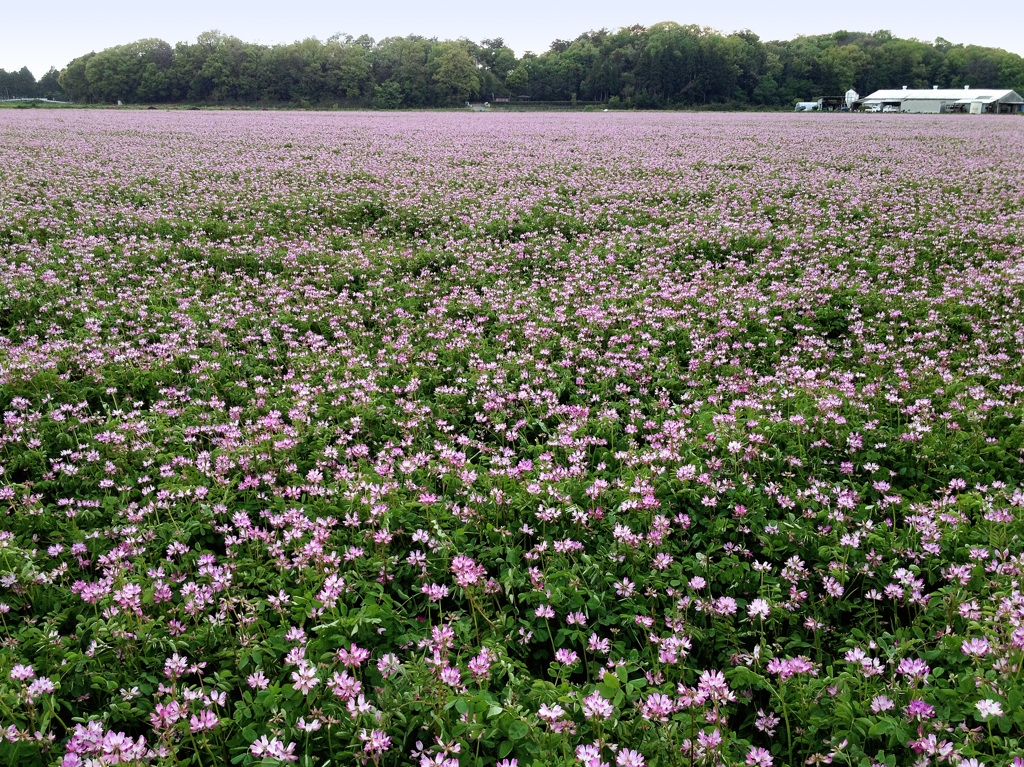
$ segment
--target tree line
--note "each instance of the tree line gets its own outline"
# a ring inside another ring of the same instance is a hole
[[[23,67],[19,70],[8,72],[0,67],[0,99],[23,98],[48,98],[56,100],[63,100],[65,93],[59,82],[59,71],[52,67],[44,76],[37,80],[27,67]]]
[[[0,69],[0,95],[62,98],[81,103],[187,103],[404,108],[451,106],[470,100],[497,99],[602,103],[613,108],[674,108],[678,107],[779,108],[822,95],[841,95],[850,87],[865,95],[879,88],[975,87],[1011,88],[1024,93],[1024,57],[996,48],[898,38],[886,31],[866,33],[845,31],[784,41],[763,41],[750,30],[726,34],[707,28],[668,23],[586,32],[572,41],[556,40],[545,53],[517,55],[499,38],[478,42],[406,36],[382,39],[336,35],[324,41],[312,38],[285,45],[259,45],[214,31],[201,34],[194,43],[169,44],[161,39],[146,39],[83,55],[36,81],[26,68],[9,74]]]

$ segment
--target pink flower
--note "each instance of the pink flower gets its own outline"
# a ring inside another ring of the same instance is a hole
[[[482,652],[473,658],[468,663],[468,668],[473,679],[480,680],[489,678],[491,666],[494,659],[492,652],[485,647]]]
[[[716,728],[710,734],[703,731],[699,732],[697,738],[699,744],[705,748],[713,751],[723,744],[723,739],[720,730]]]
[[[755,599],[748,605],[748,615],[752,618],[760,618],[762,621],[769,616],[771,607],[765,599]]]
[[[455,577],[457,585],[465,588],[471,585],[479,583],[486,574],[486,570],[482,566],[478,566],[472,558],[463,555],[459,555],[453,558],[451,565],[451,570]]]
[[[361,729],[359,736],[359,740],[364,742],[364,752],[371,754],[380,754],[389,750],[392,740],[383,730],[373,730],[368,732],[366,729]]]
[[[297,671],[292,672],[293,687],[306,696],[319,682],[316,674],[316,670],[306,660],[302,660]]]
[[[452,758],[443,753],[439,753],[431,757],[426,755],[422,756],[420,760],[420,767],[459,767],[459,762],[457,758]]]
[[[730,690],[724,676],[720,671],[714,670],[705,670],[701,675],[698,685],[698,690],[703,693],[709,698],[716,701],[723,701],[730,702],[735,700],[735,696]]]
[[[964,640],[961,646],[962,652],[966,655],[974,657],[980,657],[985,655],[991,651],[990,645],[987,639],[983,638],[973,638],[969,640]]]
[[[933,718],[935,715],[935,710],[933,706],[920,699],[914,699],[906,706],[905,711],[906,716],[910,719],[917,718],[921,720]]]
[[[154,711],[150,716],[150,723],[155,728],[159,728],[172,726],[183,717],[186,712],[177,701],[173,700],[166,704],[157,704]]]
[[[370,651],[358,647],[352,643],[349,650],[339,649],[337,653],[338,660],[346,666],[352,668],[357,668],[370,657]]]
[[[766,712],[762,709],[758,709],[758,714],[755,720],[755,727],[770,737],[774,736],[775,731],[781,720],[774,712]]]
[[[443,683],[454,689],[459,690],[465,689],[465,685],[462,685],[460,669],[448,666],[444,666],[438,670],[438,677]]]
[[[362,682],[351,676],[348,672],[344,671],[334,673],[330,683],[331,690],[337,697],[346,702],[354,698],[362,692]]]
[[[45,694],[53,693],[56,688],[52,680],[47,677],[40,677],[32,682],[27,689],[26,693],[30,701],[35,701]]]
[[[1000,717],[1005,715],[999,702],[991,699],[984,699],[975,704],[981,718],[986,719],[990,716]]]
[[[641,707],[641,717],[646,720],[650,721],[667,722],[669,717],[676,709],[675,702],[669,696],[659,693],[654,693],[647,698],[643,703]]]
[[[298,760],[298,757],[294,755],[294,751],[297,744],[292,742],[285,746],[283,742],[276,737],[269,740],[265,734],[259,740],[253,743],[250,747],[250,752],[254,755],[259,757],[268,756],[283,761],[293,762]]]
[[[938,757],[938,761],[943,761],[951,755],[954,749],[954,744],[949,741],[940,741],[934,732],[915,741],[911,739],[908,743],[915,752]]]
[[[876,714],[886,711],[891,710],[895,707],[895,703],[889,698],[883,695],[878,695],[873,698],[871,702],[871,711]]]
[[[420,588],[421,592],[425,594],[431,602],[437,602],[450,594],[447,585],[436,584],[423,584]]]
[[[617,595],[623,598],[627,598],[631,597],[635,590],[636,585],[627,578],[623,578],[622,581],[618,581],[612,585],[616,590]]]
[[[169,658],[165,659],[165,676],[170,679],[174,680],[179,676],[185,672],[188,667],[188,659],[175,653]]]
[[[10,679],[15,681],[32,679],[35,678],[35,673],[33,668],[29,665],[17,664],[12,667],[10,674]]]
[[[601,761],[601,746],[594,744],[590,745],[583,745],[577,746],[576,751],[577,761],[581,763],[584,767],[606,767],[606,763]]]
[[[927,664],[922,660],[918,658],[906,658],[900,661],[897,672],[904,675],[913,680],[922,679],[926,677],[930,670]]]
[[[768,750],[760,747],[753,747],[747,752],[745,764],[749,767],[770,767],[773,763],[773,758]]]
[[[556,661],[565,665],[573,665],[579,661],[579,657],[577,653],[567,649],[562,648],[557,650],[555,656]]]
[[[621,749],[616,756],[616,764],[620,767],[642,767],[646,764],[645,759],[639,751],[628,749]]]
[[[402,664],[396,655],[389,653],[381,657],[377,663],[377,668],[382,677],[387,679],[398,673],[402,670]]]
[[[592,694],[583,700],[583,713],[586,718],[591,719],[607,720],[614,713],[614,706],[595,690]]]
[[[544,721],[550,723],[556,721],[564,716],[565,712],[560,705],[556,704],[549,708],[547,704],[542,704],[538,712],[538,717]]]
[[[219,723],[219,719],[212,711],[204,709],[200,712],[198,716],[192,715],[190,719],[190,731],[194,733],[203,730],[212,730]]]

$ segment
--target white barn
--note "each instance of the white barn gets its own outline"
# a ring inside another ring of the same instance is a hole
[[[1004,89],[971,89],[969,85],[961,89],[941,89],[936,86],[931,89],[892,89],[875,91],[864,98],[861,103],[863,109],[870,111],[897,111],[909,113],[940,113],[963,112],[974,114],[1019,112],[1024,104],[1024,99],[1016,91]]]

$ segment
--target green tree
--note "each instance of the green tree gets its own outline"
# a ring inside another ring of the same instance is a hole
[[[71,100],[77,102],[90,102],[92,98],[88,79],[86,75],[86,68],[89,61],[97,53],[91,52],[71,61],[61,72],[58,78],[60,86]]]
[[[779,105],[820,95],[839,94],[851,86],[866,94],[880,88],[942,86],[1010,87],[1024,92],[1024,57],[998,49],[953,44],[940,38],[933,43],[896,38],[888,31],[860,32],[841,30],[831,34],[765,42],[746,29],[726,36],[710,28],[667,23],[586,32],[572,41],[557,40],[541,55],[526,53],[519,60],[499,36],[477,44],[467,40],[443,41],[413,35],[376,42],[371,38],[336,35],[324,42],[311,38],[285,45],[259,46],[213,31],[203,33],[194,43],[171,47],[157,39],[144,40],[75,58],[59,75],[52,71],[37,84],[29,71],[0,72],[0,92],[19,95],[64,94],[76,101],[156,101],[186,99],[216,102],[263,100],[302,104],[343,101],[387,108],[455,104],[477,94],[524,94],[539,100],[581,98],[644,107],[710,103]]]
[[[428,70],[428,63],[436,41],[414,36],[402,38],[389,38],[380,42],[371,51],[371,69],[374,82],[378,84],[393,80],[399,84],[402,92],[402,103],[406,106],[414,107],[431,105],[431,76]]]
[[[159,103],[168,101],[170,94],[170,80],[166,70],[161,70],[156,63],[151,62],[146,65],[141,74],[136,91],[136,97],[140,103]]]
[[[526,94],[529,86],[529,73],[525,66],[520,65],[507,75],[505,82],[506,87],[510,93],[517,96],[521,94]]]
[[[36,79],[26,67],[22,67],[18,72],[6,72],[0,68],[0,98],[29,98],[38,96]]]
[[[694,90],[701,73],[701,29],[692,26],[684,27],[673,22],[663,22],[652,26],[649,30],[639,55],[636,68],[636,86],[640,94],[645,94],[649,100],[644,102],[645,107],[667,103],[693,102],[695,94]]]
[[[162,100],[166,90],[166,74],[173,62],[173,49],[161,39],[150,38],[106,49],[90,58],[85,67],[85,75],[88,82],[90,95],[93,100],[110,102],[121,101],[132,103],[150,100]]]
[[[432,78],[437,85],[441,103],[456,104],[476,95],[479,89],[479,80],[475,64],[465,45],[460,42],[439,43],[436,58],[436,68]]]
[[[326,95],[351,101],[357,99],[366,92],[370,84],[370,52],[362,46],[355,44],[349,39],[344,42],[337,38],[331,38],[325,46],[324,75]]]
[[[821,89],[823,94],[838,95],[859,84],[861,75],[870,62],[869,56],[857,45],[841,45],[827,48],[820,53],[818,60],[818,67],[821,74]]]
[[[103,50],[88,61],[85,72],[93,99],[104,102],[132,101],[137,87],[140,74],[136,62],[132,60],[124,45]]]
[[[66,99],[66,95],[59,82],[59,72],[55,68],[51,67],[45,75],[39,79],[36,90],[39,96],[53,100],[62,100]]]
[[[598,49],[598,54],[581,86],[582,97],[592,100],[604,101],[613,97],[621,99],[629,97],[634,91],[637,77],[636,72],[639,58],[646,45],[648,38],[647,34],[638,34],[636,27],[620,30],[614,33],[604,29],[589,33],[589,39]]]
[[[403,97],[402,87],[396,80],[389,80],[384,83],[380,84],[375,87],[373,101],[373,106],[378,109],[397,109],[402,105]]]
[[[225,35],[215,29],[200,34],[194,44],[180,43],[174,48],[173,65],[168,73],[169,89],[175,98],[197,101],[217,102],[241,100],[254,96],[258,59],[253,58],[253,47],[237,38]]]
[[[493,52],[489,66],[491,70],[499,79],[504,81],[507,77],[517,66],[517,59],[512,49],[504,46]]]
[[[558,58],[557,74],[558,80],[556,85],[557,97],[562,100],[570,99],[573,93],[578,94],[585,79],[598,55],[598,50],[588,38],[577,38]]]

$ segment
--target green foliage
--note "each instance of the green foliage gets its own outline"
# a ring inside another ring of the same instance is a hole
[[[362,762],[375,729],[394,740],[375,764],[404,765],[420,741],[432,757],[457,745],[463,766],[575,764],[577,745],[640,750],[647,764],[750,763],[760,748],[780,764],[911,764],[930,735],[967,758],[1024,757],[1020,593],[1024,391],[1020,384],[1020,252],[1013,226],[1022,201],[1009,193],[1020,167],[996,164],[981,185],[974,169],[1016,147],[1016,128],[1003,123],[989,145],[956,146],[941,174],[896,175],[892,157],[931,159],[974,127],[870,127],[869,173],[849,173],[866,146],[824,140],[809,161],[800,119],[608,120],[585,146],[573,116],[524,141],[513,174],[494,180],[507,146],[484,125],[454,151],[445,129],[424,142],[424,129],[472,123],[457,116],[397,115],[393,135],[363,142],[371,115],[324,139],[320,119],[249,115],[238,135],[181,113],[149,143],[122,129],[148,117],[130,112],[99,123],[80,113],[82,162],[45,176],[67,149],[59,132],[12,144],[0,224],[0,363],[0,730],[0,764],[58,764],[82,724],[165,748],[136,763],[276,765],[261,743],[294,744],[301,767]],[[198,89],[218,88],[217,49],[232,42],[210,34]],[[432,42],[403,40],[394,70],[429,53]],[[871,212],[898,202],[906,214],[896,245],[891,217]],[[798,135],[791,144],[750,135],[752,126]],[[683,747],[722,736],[714,760]],[[666,139],[665,122],[704,124]],[[497,60],[498,43],[465,55]],[[190,722],[201,711],[217,716],[215,727]],[[302,690],[299,670],[315,672],[317,684]],[[373,46],[337,41],[359,58]],[[171,702],[186,714],[167,722]]]
[[[477,44],[466,40],[444,41],[413,36],[380,40],[337,35],[324,42],[311,38],[286,45],[267,46],[248,43],[215,31],[203,33],[194,43],[181,43],[173,48],[161,40],[143,40],[75,58],[59,75],[53,71],[37,83],[29,72],[0,73],[0,93],[29,96],[66,95],[79,102],[155,103],[169,101],[370,106],[381,109],[457,105],[477,95],[515,98],[522,94],[539,101],[582,101],[637,108],[688,107],[712,105],[782,107],[820,95],[840,95],[852,86],[864,93],[887,87],[963,86],[1012,88],[1024,93],[1024,58],[1011,52],[971,45],[954,45],[940,38],[933,43],[896,38],[884,30],[871,33],[846,32],[767,42],[748,30],[727,35],[708,28],[665,22],[646,28],[641,26],[588,32],[571,41],[555,41],[547,52],[516,57],[500,38]]]
[[[442,103],[457,104],[476,95],[479,88],[479,83],[474,62],[465,47],[457,43],[443,43],[435,53],[436,68],[432,78],[436,83]]]

